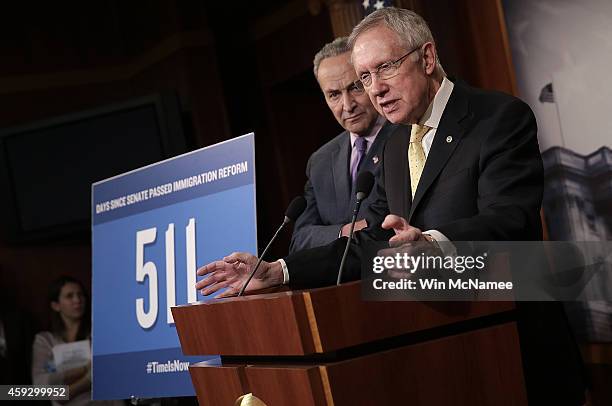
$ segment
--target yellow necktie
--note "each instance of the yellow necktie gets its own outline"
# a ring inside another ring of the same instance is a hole
[[[425,164],[426,158],[424,150],[422,146],[422,139],[431,128],[424,125],[413,124],[411,130],[411,134],[409,148],[408,152],[411,183],[411,187],[412,197],[414,198],[421,175]]]

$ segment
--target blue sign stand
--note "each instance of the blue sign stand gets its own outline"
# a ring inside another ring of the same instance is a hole
[[[187,357],[182,354],[170,307],[207,299],[194,289],[197,268],[236,250],[257,253],[256,224],[254,137],[252,133],[92,184],[92,255],[93,277],[92,287],[93,399],[157,398],[175,396],[193,396],[194,392],[188,371],[188,364],[217,357]]]

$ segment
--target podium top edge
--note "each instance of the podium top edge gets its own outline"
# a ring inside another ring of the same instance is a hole
[[[305,293],[313,293],[341,288],[349,287],[360,284],[360,281],[355,281],[338,285],[340,286],[335,285],[311,289],[289,290],[265,293],[253,293],[239,297],[235,296],[223,298],[214,298],[204,301],[200,301],[174,306],[176,308],[183,308],[198,305],[198,306],[205,305],[213,305],[221,303],[228,303],[240,301],[246,301],[259,300],[274,299],[291,296],[301,296]],[[275,287],[277,288],[283,288],[282,287]]]

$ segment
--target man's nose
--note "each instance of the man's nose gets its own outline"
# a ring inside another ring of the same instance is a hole
[[[355,108],[356,104],[355,99],[351,96],[349,92],[345,92],[342,96],[343,110],[347,112],[350,112]]]
[[[384,96],[385,94],[388,90],[388,86],[384,80],[379,79],[376,75],[372,75],[372,82],[370,86],[367,90],[369,94],[372,99],[377,97]]]

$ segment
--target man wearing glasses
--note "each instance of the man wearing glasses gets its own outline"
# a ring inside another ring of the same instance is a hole
[[[442,241],[541,240],[540,206],[542,197],[543,170],[537,139],[537,129],[535,119],[529,107],[517,98],[500,93],[481,90],[447,79],[438,58],[433,37],[425,21],[415,13],[406,9],[384,8],[369,15],[355,27],[349,38],[353,68],[376,110],[392,123],[410,126],[410,134],[391,137],[385,146],[382,173],[375,187],[376,201],[369,205],[366,217],[368,227],[356,236],[357,243],[370,240],[387,241],[395,245],[417,240],[430,241],[432,248]],[[338,239],[326,246],[298,252],[273,263],[263,262],[248,289],[262,288],[284,283],[296,288],[331,285],[336,282],[336,271],[346,240]],[[207,295],[227,286],[226,296],[238,291],[242,275],[233,274],[234,262],[245,262],[247,266],[254,261],[247,253],[229,257],[227,269],[222,261],[200,268],[198,275],[219,273],[197,283],[197,287]],[[349,256],[344,280],[359,279],[359,255]]]
[[[307,208],[295,223],[290,250],[294,252],[307,248],[325,245],[337,239],[339,235],[348,235],[348,229],[355,200],[353,188],[355,180],[359,171],[369,171],[378,176],[382,161],[382,153],[385,142],[393,132],[407,132],[405,127],[391,124],[378,114],[358,79],[350,62],[350,52],[346,37],[341,37],[326,45],[314,56],[314,73],[329,108],[338,122],[345,130],[313,153],[309,159],[306,170],[307,180],[304,195],[307,201]],[[355,226],[355,231],[367,227],[365,219],[360,219]],[[365,208],[372,202],[373,196],[362,202]]]
[[[543,170],[537,139],[537,125],[531,109],[519,99],[500,93],[478,89],[447,79],[438,58],[433,37],[425,21],[411,10],[384,8],[369,15],[355,27],[349,38],[353,66],[374,107],[390,122],[412,127],[410,135],[390,137],[385,147],[382,173],[376,187],[377,200],[369,206],[368,228],[359,232],[347,261],[343,281],[360,277],[360,245],[369,240],[386,241],[410,249],[410,241],[421,241],[435,250],[441,241],[518,241],[541,240],[542,234],[539,214],[543,189]],[[584,405],[584,381],[579,354],[559,303],[517,303],[517,319],[529,404]],[[323,247],[297,252],[273,263],[263,262],[248,288],[254,290],[285,283],[294,289],[333,285],[346,240],[341,238]],[[211,274],[196,285],[206,295],[228,286],[223,295],[231,295],[239,290],[257,259],[250,254],[237,253],[197,270],[199,275]]]

